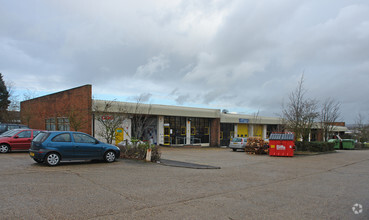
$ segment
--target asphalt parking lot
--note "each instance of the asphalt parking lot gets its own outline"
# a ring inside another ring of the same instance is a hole
[[[116,162],[109,164],[101,162],[82,162],[62,163],[56,167],[50,167],[36,163],[25,153],[0,154],[0,213],[1,219],[369,219],[369,151],[339,151],[335,153],[310,156],[297,156],[292,158],[249,155],[243,152],[233,152],[228,149],[206,149],[162,148],[162,159],[220,167],[220,169],[195,169],[167,166],[156,163],[120,159]]]

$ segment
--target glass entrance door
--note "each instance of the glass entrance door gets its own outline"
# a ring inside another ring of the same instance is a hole
[[[170,127],[168,126],[164,126],[164,145],[170,145],[171,143],[170,131]]]

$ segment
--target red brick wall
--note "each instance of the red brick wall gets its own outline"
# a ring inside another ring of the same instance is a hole
[[[210,146],[213,147],[219,147],[220,145],[220,119],[218,118],[214,119],[212,119],[210,123]]]
[[[92,105],[92,85],[83,85],[85,86],[78,87],[33,99],[21,102],[21,118],[22,124],[27,124],[30,128],[39,129],[46,129],[45,119],[63,117],[69,118],[69,121],[73,120],[80,124],[78,131],[84,132],[90,134],[92,133],[91,123],[92,125],[92,115],[91,111]],[[71,122],[70,129],[74,131],[74,129]]]

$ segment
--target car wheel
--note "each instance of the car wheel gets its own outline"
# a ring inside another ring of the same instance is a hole
[[[44,161],[40,159],[37,159],[33,158],[35,162],[36,161],[38,163],[43,163]]]
[[[114,162],[116,157],[115,153],[113,151],[109,151],[107,152],[106,152],[104,156],[104,160],[109,163]]]
[[[58,165],[60,161],[60,157],[59,154],[55,153],[50,153],[46,155],[45,160],[46,164],[50,166],[54,166]]]
[[[231,150],[236,151],[238,150],[234,148]]]
[[[1,153],[5,153],[9,152],[9,146],[6,144],[1,144],[0,147],[0,151]]]

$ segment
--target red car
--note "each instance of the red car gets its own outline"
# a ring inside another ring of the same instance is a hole
[[[14,129],[6,132],[0,135],[0,153],[6,153],[10,151],[19,150],[29,150],[32,141],[35,136],[43,130],[29,129]]]

